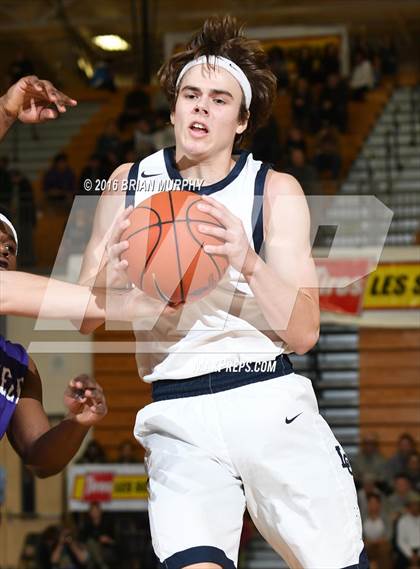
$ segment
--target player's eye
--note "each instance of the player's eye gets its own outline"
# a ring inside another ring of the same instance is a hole
[[[225,104],[225,100],[220,98],[215,98],[214,100],[216,103],[217,104],[223,105]]]

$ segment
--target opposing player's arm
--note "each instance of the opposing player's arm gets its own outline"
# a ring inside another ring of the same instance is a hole
[[[75,454],[89,429],[89,426],[82,425],[71,418],[65,419],[55,427],[51,428],[46,414],[42,405],[42,386],[38,371],[33,361],[30,360],[28,370],[24,382],[20,399],[11,421],[7,434],[10,442],[27,467],[31,469],[38,477],[44,478],[57,473],[63,469]]]
[[[109,180],[108,189],[104,192],[99,201],[96,210],[90,239],[84,254],[79,279],[79,284],[94,287],[107,288],[106,267],[108,258],[107,251],[107,247],[116,218],[125,206],[125,197],[124,184],[126,183],[132,163],[128,163],[120,166],[114,171]],[[85,318],[80,328],[81,333],[89,334],[104,322],[104,318]]]

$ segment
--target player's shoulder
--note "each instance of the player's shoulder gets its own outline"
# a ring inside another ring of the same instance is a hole
[[[0,353],[1,359],[5,358],[13,360],[18,364],[26,366],[28,365],[29,357],[27,352],[25,348],[20,344],[9,341],[4,336],[0,335]]]
[[[304,194],[300,184],[296,178],[289,174],[270,169],[267,174],[267,178],[265,192],[265,196],[269,198],[280,195],[299,196],[303,196]]]

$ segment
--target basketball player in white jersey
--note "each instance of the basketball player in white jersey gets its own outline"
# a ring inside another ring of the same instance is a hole
[[[232,18],[209,19],[183,52],[173,55],[159,72],[161,83],[169,99],[176,140],[175,149],[164,149],[135,164],[124,164],[111,177],[111,186],[119,182],[119,198],[107,191],[100,200],[80,277],[81,284],[105,283],[108,253],[106,245],[117,208],[139,204],[154,193],[188,179],[196,190],[195,179],[202,181],[198,193],[204,198],[203,209],[219,220],[226,229],[201,225],[201,233],[217,235],[225,244],[206,248],[207,253],[227,255],[231,266],[217,288],[206,297],[169,314],[166,308],[151,328],[141,317],[134,327],[139,340],[138,360],[140,376],[152,384],[154,402],[139,411],[134,432],[145,449],[149,483],[149,511],[154,550],[165,569],[236,567],[243,514],[246,506],[258,530],[293,569],[366,569],[368,564],[361,536],[361,525],[350,463],[319,412],[310,380],[295,374],[286,353],[304,353],[317,342],[319,326],[318,292],[309,242],[309,216],[302,190],[294,178],[274,171],[244,151],[233,157],[234,140],[258,127],[270,113],[276,85],[259,44],[244,37]],[[129,243],[112,243],[110,250],[123,250]],[[101,321],[85,322],[85,330],[94,329]],[[128,219],[119,223],[119,232],[128,227]],[[127,180],[138,185],[127,192]],[[258,198],[263,199],[263,209],[259,208]],[[120,287],[130,285],[121,278]]]

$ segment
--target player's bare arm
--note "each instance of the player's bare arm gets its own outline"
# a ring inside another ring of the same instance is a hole
[[[204,233],[212,234],[225,240],[225,244],[220,246],[205,246],[206,251],[213,254],[223,254],[229,257],[230,264],[244,275],[257,301],[266,320],[279,337],[296,353],[303,353],[309,350],[317,341],[319,330],[319,314],[317,284],[313,261],[311,257],[309,236],[310,226],[310,219],[305,197],[299,184],[294,178],[288,175],[273,172],[269,174],[264,200],[264,229],[266,248],[266,262],[251,248],[240,219],[213,198],[202,196],[207,203],[201,207],[222,222],[226,229],[221,229],[203,225],[200,230]]]
[[[0,139],[3,138],[8,130],[16,120],[28,124],[40,123],[57,118],[60,114],[66,112],[67,108],[77,105],[77,101],[69,97],[54,87],[52,83],[46,80],[42,80],[35,76],[28,76],[21,79],[9,88],[7,92],[0,99]]]
[[[93,380],[85,376],[80,376],[70,382],[65,394],[65,404],[69,412],[67,417],[52,429],[42,405],[42,384],[34,362],[30,360],[27,374],[25,378],[20,399],[8,429],[7,434],[12,445],[25,464],[39,477],[44,478],[60,472],[74,456],[90,427],[95,424],[105,416],[107,412],[106,402],[101,387]]]

